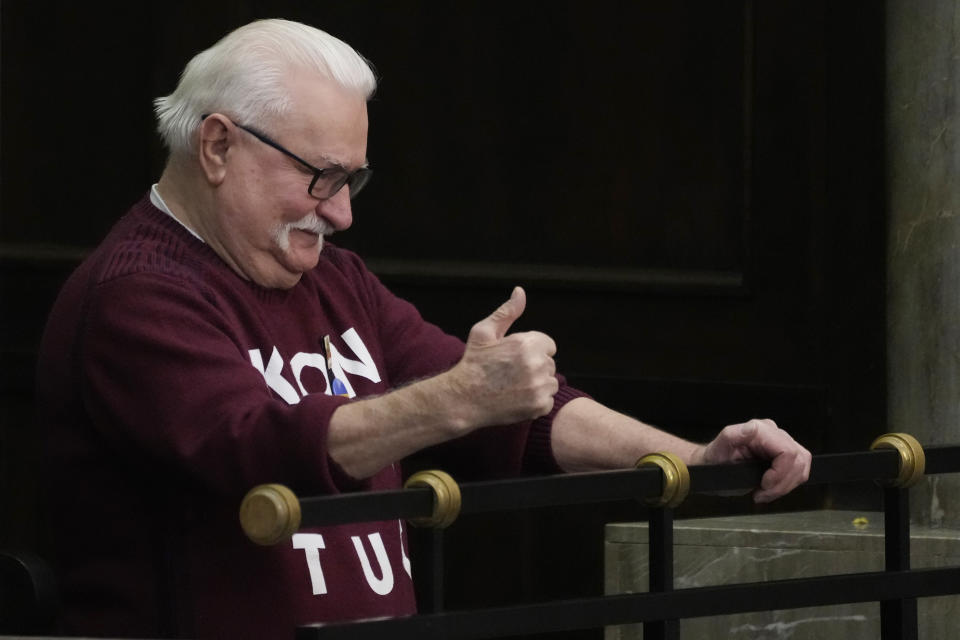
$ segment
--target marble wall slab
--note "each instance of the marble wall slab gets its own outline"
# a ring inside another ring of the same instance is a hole
[[[887,193],[887,398],[888,430],[909,432],[926,445],[960,443],[960,290],[960,120],[960,38],[960,4],[955,0],[886,0],[886,141],[885,150]],[[911,509],[915,521],[933,525],[960,527],[960,473],[928,477],[912,490]],[[878,225],[884,214],[877,212]]]
[[[877,512],[819,511],[676,521],[674,529],[675,557],[675,588],[683,588],[884,570],[883,514]],[[688,619],[681,622],[681,637],[689,639],[721,638],[758,640],[779,639],[802,640],[874,640],[880,637],[880,610],[877,602]],[[648,583],[647,523],[618,523],[607,525],[605,544],[605,589],[608,594],[646,592]],[[911,566],[918,568],[960,565],[960,531],[914,526],[911,531]],[[920,638],[930,640],[960,637],[960,595],[919,599],[918,611]],[[605,640],[635,640],[643,637],[641,624],[608,627]],[[854,525],[855,518],[867,518],[866,525]]]

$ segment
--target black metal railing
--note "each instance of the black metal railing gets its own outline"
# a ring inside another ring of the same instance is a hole
[[[754,462],[688,468],[668,454],[633,470],[471,483],[458,486],[443,472],[426,472],[427,478],[414,477],[403,490],[297,499],[289,490],[273,484],[251,490],[241,508],[241,519],[249,536],[262,544],[281,541],[301,527],[398,518],[435,525],[431,557],[432,591],[428,612],[405,618],[309,625],[297,629],[297,640],[425,639],[474,639],[575,630],[642,622],[646,640],[679,639],[679,619],[684,618],[862,602],[880,602],[882,640],[915,640],[917,636],[917,598],[960,593],[960,567],[911,570],[910,564],[909,487],[926,474],[960,472],[960,445],[922,447],[906,434],[889,434],[875,441],[876,450],[863,452],[814,456],[807,485],[873,481],[882,485],[885,516],[885,571],[673,590],[673,509],[686,493],[746,492],[758,486],[766,465]],[[650,592],[607,596],[465,611],[443,611],[443,528],[460,514],[639,499],[658,506],[649,507]]]

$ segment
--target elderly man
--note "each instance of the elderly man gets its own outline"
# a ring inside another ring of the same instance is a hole
[[[455,473],[496,475],[624,468],[649,451],[672,450],[691,464],[757,457],[773,460],[754,499],[768,502],[806,480],[811,455],[770,420],[726,427],[709,445],[690,443],[608,409],[567,385],[554,371],[554,342],[541,332],[508,333],[527,303],[522,289],[473,327],[465,344],[424,321],[412,306],[390,294],[354,254],[325,243],[326,236],[351,226],[351,201],[368,181],[366,104],[376,82],[366,61],[340,40],[301,24],[269,19],[240,28],[189,62],[173,95],[156,100],[159,129],[169,149],[169,162],[158,183],[130,210],[65,285],[53,310],[43,340],[39,377],[40,402],[49,434],[54,499],[50,511],[58,542],[68,631],[119,636],[155,636],[289,638],[298,623],[412,613],[415,609],[403,522],[389,521],[301,531],[287,544],[261,549],[243,539],[235,513],[242,494],[260,482],[282,482],[304,495],[400,487],[400,461],[432,446]]]

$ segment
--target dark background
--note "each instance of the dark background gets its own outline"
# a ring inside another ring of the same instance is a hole
[[[355,204],[355,227],[334,241],[359,251],[388,285],[417,304],[425,316],[461,337],[520,284],[528,289],[528,309],[515,328],[544,330],[558,341],[558,366],[572,381],[606,403],[692,438],[707,438],[725,424],[771,416],[815,453],[863,449],[885,428],[883,103],[883,2],[814,0],[630,2],[224,1],[197,3],[75,3],[2,0],[2,103],[0,223],[0,546],[37,547],[35,426],[31,423],[34,356],[44,318],[64,277],[163,170],[164,154],[153,129],[152,98],[169,93],[189,58],[235,27],[259,17],[284,17],[314,24],[344,39],[375,63],[381,85],[370,106],[373,180]],[[643,516],[632,504],[468,518],[450,529],[449,601],[452,606],[478,606],[601,593],[603,522]],[[772,509],[873,505],[876,493],[849,486],[829,492],[802,489]],[[748,500],[693,499],[680,515],[753,510]]]

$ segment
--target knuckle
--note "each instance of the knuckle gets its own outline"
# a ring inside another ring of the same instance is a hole
[[[483,320],[473,325],[470,330],[468,336],[468,342],[473,342],[486,341],[489,337],[490,332],[487,325]]]
[[[544,398],[542,398],[538,405],[539,416],[545,415],[551,411],[554,403],[552,395],[546,394]]]
[[[526,353],[522,354],[517,363],[519,370],[521,371],[530,378],[534,377],[538,369],[538,364],[537,359],[533,354]]]

